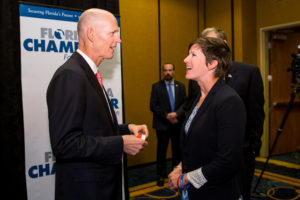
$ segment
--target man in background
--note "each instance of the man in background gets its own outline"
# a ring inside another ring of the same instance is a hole
[[[150,108],[153,113],[153,128],[156,129],[157,137],[157,186],[164,186],[164,179],[167,175],[166,166],[166,158],[168,143],[171,138],[172,144],[172,165],[175,166],[180,162],[179,135],[180,129],[182,124],[185,117],[185,113],[183,109],[183,105],[185,101],[186,97],[186,93],[184,84],[178,81],[174,80],[175,68],[173,64],[167,63],[163,65],[163,71],[164,79],[152,85],[152,88],[150,104]]]
[[[51,145],[56,161],[55,200],[94,200],[98,199],[109,200],[122,200],[122,161],[123,152],[134,155],[146,146],[147,142],[136,137],[140,133],[148,137],[148,131],[146,125],[140,125],[128,124],[118,125],[116,116],[107,94],[106,93],[98,67],[104,59],[111,59],[114,53],[114,49],[121,40],[119,34],[119,30],[116,18],[110,12],[100,9],[89,9],[82,13],[77,26],[79,39],[78,49],[55,73],[48,87],[47,94],[47,101],[49,118],[50,138]]]
[[[255,157],[258,156],[261,146],[261,138],[263,131],[263,125],[265,116],[264,109],[264,100],[263,83],[259,68],[256,66],[244,63],[237,62],[233,62],[225,76],[226,83],[234,89],[239,95],[243,101],[246,109],[247,115],[246,129],[244,141],[243,156],[243,161],[241,165],[240,177],[241,187],[240,189],[244,200],[250,200],[251,194],[251,187],[255,166]],[[219,38],[227,42],[227,36],[222,30],[213,27],[211,28],[206,28],[201,35],[203,37],[214,37]],[[185,105],[185,110],[189,110],[200,91],[197,87],[197,83],[189,82],[189,101]]]

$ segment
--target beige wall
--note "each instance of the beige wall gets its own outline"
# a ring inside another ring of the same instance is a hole
[[[234,51],[234,61],[244,62],[257,65],[256,64],[257,59],[256,56],[256,1],[240,0],[233,0],[233,17]]]
[[[261,28],[286,24],[292,23],[298,21],[300,21],[300,1],[298,0],[257,0],[257,30],[256,32],[258,40],[257,41],[257,56],[258,60],[257,61],[259,64],[260,60],[260,51],[259,47],[260,43],[259,37],[260,39],[259,31]]]
[[[159,80],[158,66],[159,60],[158,49],[159,51],[158,24],[158,9],[157,0],[119,0],[120,14],[121,37],[122,41],[122,60],[123,74],[124,96],[124,105],[125,123],[147,124],[150,130],[149,146],[136,157],[128,156],[128,161],[129,165],[133,165],[142,163],[153,162],[155,158],[156,137],[151,129],[152,123],[152,114],[149,109],[151,87],[151,83],[155,82]]]
[[[175,64],[176,73],[175,78],[179,81],[185,83],[187,86],[187,81],[185,78],[185,72],[186,70],[184,60],[188,53],[188,45],[198,37],[198,33],[197,26],[198,28],[197,13],[198,12],[197,5],[197,0],[187,0],[183,1],[177,0],[178,1],[170,0],[161,0],[160,8],[160,12],[161,48],[161,58],[162,64],[166,62],[170,62]]]
[[[231,0],[206,0],[205,3],[205,23],[206,27],[204,28],[211,27],[216,27],[222,29],[226,34],[228,38],[228,43],[231,49],[232,41],[232,33],[231,12]]]
[[[255,1],[243,0],[205,0],[205,27],[217,27],[222,29],[226,34],[228,38],[228,43],[233,52],[234,56],[234,61],[245,62],[255,64],[257,60],[256,55],[256,5]]]
[[[240,61],[256,65],[258,65],[257,61],[256,48],[257,35],[256,34],[257,30],[256,25],[256,2],[254,1],[243,0],[242,3],[242,32],[238,35],[242,35],[242,58]],[[238,45],[237,41],[235,44]]]
[[[152,84],[160,80],[161,68],[158,63],[170,62],[174,63],[176,67],[176,79],[188,85],[185,79],[185,67],[183,60],[187,54],[188,50],[188,44],[197,38],[198,30],[197,0],[187,0],[183,1],[179,0],[161,0],[160,5],[158,0],[119,0],[122,47],[122,60],[123,72],[124,94],[124,104],[125,122],[138,124],[143,123],[147,124],[150,132],[150,136],[148,140],[149,146],[136,156],[128,156],[128,166],[139,164],[148,163],[156,161],[156,146],[157,144],[155,131],[152,127],[152,113],[150,110],[150,96]],[[169,147],[168,157],[171,156]]]
[[[257,0],[257,26],[258,28],[287,23],[294,21],[299,21],[300,19],[299,9],[300,7],[300,1],[298,0]]]

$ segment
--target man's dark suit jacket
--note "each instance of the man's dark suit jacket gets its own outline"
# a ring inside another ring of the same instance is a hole
[[[166,131],[168,127],[172,125],[166,118],[167,114],[171,112],[171,108],[167,88],[164,80],[162,80],[152,85],[151,97],[150,102],[150,108],[153,113],[153,128],[159,131]],[[185,113],[182,107],[185,101],[186,97],[185,85],[178,81],[174,80],[175,95],[175,112],[176,112],[178,116],[177,118],[179,121],[183,121],[185,114]]]
[[[109,200],[122,198],[122,167],[123,141],[120,134],[129,133],[128,125],[118,125],[114,111],[111,105],[107,103],[104,92],[91,68],[80,54],[75,52],[68,61],[61,66],[55,73],[48,87],[47,94],[47,99],[49,120],[50,138],[52,149],[56,159],[55,200],[71,200],[104,199]],[[112,112],[110,115],[109,105]]]
[[[263,83],[261,75],[258,67],[253,65],[247,64],[245,63],[233,62],[229,69],[227,76],[227,84],[233,88],[239,95],[242,99],[245,105],[247,113],[247,119],[244,148],[244,151],[251,152],[258,155],[261,145],[261,138],[263,131],[263,125],[265,116],[264,109],[264,102]]]
[[[263,131],[263,125],[265,116],[264,109],[264,103],[263,82],[260,74],[259,67],[245,63],[233,62],[229,69],[227,74],[226,79],[227,84],[233,88],[239,95],[242,99],[245,105],[247,114],[246,132],[245,135],[244,151],[246,152],[258,154],[261,146],[261,138]],[[192,105],[200,91],[198,84],[194,81],[189,81],[189,100],[185,105],[185,110],[190,110]]]
[[[191,124],[187,134],[185,132],[184,127],[188,119],[189,113],[186,120],[183,125],[181,131],[180,138],[182,153],[182,166],[184,172],[189,172],[202,167],[203,176],[208,180],[200,189],[196,189],[191,185],[189,192],[190,199],[237,199],[239,194],[236,190],[235,177],[239,168],[242,157],[242,151],[246,120],[246,115],[245,108],[241,99],[238,94],[221,79],[219,79],[210,91],[200,107]],[[197,104],[196,100],[193,107]],[[197,99],[199,99],[200,93]]]

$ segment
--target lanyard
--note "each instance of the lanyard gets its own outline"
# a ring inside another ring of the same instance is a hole
[[[183,187],[182,193],[182,195],[181,199],[184,200],[189,200],[188,194],[188,190],[187,190],[190,186],[190,184],[189,184],[185,187],[184,188],[183,182],[183,178],[186,173],[183,173],[181,176],[180,181],[180,185],[182,189]]]

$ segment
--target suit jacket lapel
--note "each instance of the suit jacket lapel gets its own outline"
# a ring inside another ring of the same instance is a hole
[[[219,78],[219,79],[214,85],[209,92],[207,96],[202,104],[198,110],[197,113],[194,118],[190,126],[189,130],[187,134],[187,136],[189,136],[191,131],[193,127],[193,125],[197,120],[197,118],[201,117],[202,113],[206,111],[206,109],[209,105],[214,97],[214,96],[217,92],[222,86],[224,83],[223,78]],[[200,98],[201,94],[198,95],[200,95],[198,99]]]
[[[112,121],[113,119],[113,124],[117,125],[118,123],[116,115],[114,111],[114,109],[111,104],[110,101],[110,100],[104,87],[103,86],[103,90],[101,89],[105,94],[109,102],[108,105],[111,111]],[[114,127],[119,127],[117,126],[116,126]]]
[[[76,57],[79,62],[81,67],[85,73],[87,77],[87,78],[96,92],[98,96],[101,100],[102,102],[107,104],[106,102],[106,98],[104,92],[105,92],[104,89],[102,89],[95,75],[88,64],[81,55],[76,52],[72,55],[76,56]],[[110,116],[112,124],[111,124],[114,128],[117,123],[115,123],[115,114],[113,109],[111,110],[112,114],[112,117],[109,110],[110,103],[107,95],[108,100],[108,104],[105,111],[106,113],[106,115]]]
[[[164,80],[161,80],[160,83],[161,87],[163,91],[163,97],[161,98],[166,99],[167,102],[169,107],[169,111],[171,111],[171,108],[169,96],[168,92],[167,87]]]
[[[175,110],[177,107],[177,101],[179,97],[178,94],[179,96],[179,86],[178,82],[174,80],[174,89],[175,93],[174,96],[175,106]]]
[[[236,74],[237,71],[235,66],[234,63],[230,66],[228,73],[227,74],[226,80],[227,78],[226,83],[231,86],[234,85],[236,78],[237,80],[238,74],[237,72]]]

